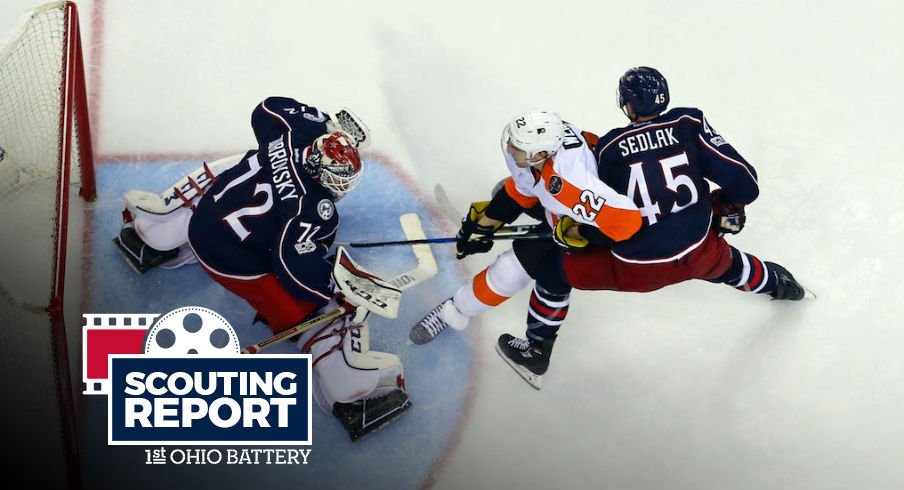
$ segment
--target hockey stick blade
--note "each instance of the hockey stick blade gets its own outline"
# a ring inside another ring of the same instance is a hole
[[[453,224],[459,224],[461,217],[456,211],[452,203],[441,184],[436,184],[434,188],[434,196],[440,209],[447,219]]]
[[[405,289],[430,278],[436,275],[438,271],[438,266],[429,244],[413,244],[412,249],[418,264],[416,268],[406,273],[401,274],[389,282],[400,289]],[[425,235],[417,213],[408,213],[400,216],[400,221],[404,234],[408,240],[425,240]]]

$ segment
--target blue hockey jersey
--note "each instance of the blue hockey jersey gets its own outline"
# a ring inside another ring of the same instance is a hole
[[[287,290],[299,298],[319,305],[324,304],[332,297],[330,278],[332,265],[326,258],[339,224],[339,218],[331,194],[302,169],[304,149],[327,131],[327,116],[316,109],[289,98],[271,97],[259,104],[253,112],[251,122],[259,147],[247,153],[243,161],[219,175],[197,204],[189,225],[189,241],[199,260],[214,273],[237,279],[255,279],[272,273]]]
[[[649,121],[635,123],[611,131],[598,140],[595,151],[600,179],[619,192],[631,197],[643,215],[643,227],[629,240],[612,244],[612,253],[621,260],[634,263],[659,263],[679,259],[700,245],[709,231],[712,218],[709,180],[723,189],[723,200],[739,204],[747,204],[755,200],[759,193],[756,170],[709,125],[702,112],[695,108],[675,108]]]

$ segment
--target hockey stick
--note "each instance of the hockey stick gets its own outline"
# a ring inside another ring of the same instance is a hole
[[[441,184],[436,184],[434,188],[434,196],[439,207],[443,213],[453,224],[461,222],[461,217],[457,215],[454,207]],[[499,235],[515,233],[518,234],[535,232],[538,228],[543,227],[543,224],[538,223],[536,224],[505,225],[496,230],[495,234]],[[535,237],[529,236],[523,238],[546,238],[543,236],[539,236]],[[551,234],[547,232],[547,237]],[[499,239],[507,239],[505,238],[499,237]]]
[[[258,343],[246,347],[241,350],[241,354],[255,354],[290,337],[304,332],[324,323],[352,313],[355,310],[342,307],[320,315],[281,332],[273,336]]]
[[[441,184],[436,184],[434,188],[434,196],[440,209],[450,222],[454,224],[460,222],[461,218],[457,213],[449,198]]]
[[[497,229],[493,237],[494,240],[534,239],[551,238],[551,232],[543,232],[535,231],[543,224],[505,225]],[[369,242],[352,242],[343,244],[355,248],[362,248],[401,245],[412,245],[442,243],[449,243],[457,241],[457,237],[427,238],[422,236],[417,239],[412,239],[409,235],[408,240]],[[453,223],[458,222],[459,218],[455,214],[454,208],[441,185],[437,184],[434,189],[435,198],[444,215]]]
[[[417,261],[417,267],[408,272],[404,273],[389,281],[393,285],[403,290],[416,284],[424,281],[436,275],[438,271],[438,267],[429,245],[423,244],[414,244],[412,249]],[[417,214],[413,213],[408,213],[400,217],[401,226],[407,239],[412,240],[425,239],[425,235]]]
[[[457,237],[442,237],[437,238],[376,242],[365,242],[349,243],[348,246],[355,248],[361,248],[399,245],[412,245],[442,243],[451,243],[457,241]],[[510,233],[499,235],[494,235],[493,240],[535,239],[550,238],[552,234],[548,232],[526,233]]]
[[[387,282],[402,290],[412,287],[432,277],[439,271],[430,247],[426,245],[418,245],[412,247],[414,253],[417,260],[417,265],[414,269],[400,274]],[[258,343],[241,349],[243,354],[254,354],[296,335],[307,331],[326,322],[331,321],[355,311],[344,307],[323,314],[288,329]],[[417,213],[408,213],[399,218],[406,237],[413,239],[423,238],[424,234]]]

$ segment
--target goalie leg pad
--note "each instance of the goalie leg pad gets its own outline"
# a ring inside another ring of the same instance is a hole
[[[194,206],[216,177],[242,160],[242,155],[233,155],[199,167],[169,187],[167,191],[161,194],[139,190],[130,190],[123,195],[126,209],[131,216],[133,225],[139,237],[149,246],[158,250],[169,250],[178,248],[188,243],[188,225]]]
[[[403,369],[399,357],[392,354],[369,350],[369,336],[367,324],[359,325],[352,324],[346,319],[341,319],[314,332],[303,335],[299,342],[302,346],[302,351],[311,353],[314,364],[314,372],[317,388],[320,393],[318,404],[328,412],[334,403],[349,403],[385,394],[390,391],[404,387]]]
[[[157,250],[169,250],[188,245],[188,225],[193,212],[188,208],[179,208],[167,214],[153,214],[133,205],[127,201],[126,208],[132,216],[134,230],[138,237],[149,246]],[[141,191],[131,191],[127,194],[135,193]]]

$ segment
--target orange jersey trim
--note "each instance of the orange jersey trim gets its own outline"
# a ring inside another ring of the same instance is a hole
[[[510,298],[508,297],[500,295],[491,289],[486,278],[488,269],[485,269],[474,277],[472,288],[476,298],[483,303],[490,306],[497,306]]]
[[[582,199],[583,191],[559,176],[562,183],[562,188],[557,194],[552,194],[554,198],[571,210],[578,206],[583,206],[586,216],[593,216],[593,221],[601,232],[616,241],[623,241],[634,235],[642,227],[642,218],[639,210],[622,209],[608,206],[604,203],[598,211],[592,208],[591,203]],[[553,176],[557,175],[555,171],[553,162],[546,163],[541,174],[547,186]]]
[[[586,131],[582,131],[582,135],[586,141],[591,151],[594,151],[597,144],[599,140],[599,136],[591,132],[584,130]]]
[[[517,190],[513,177],[508,177],[505,181],[504,187],[507,194],[520,206],[525,209],[533,208],[535,205],[539,203],[539,199],[535,197],[526,196]]]

